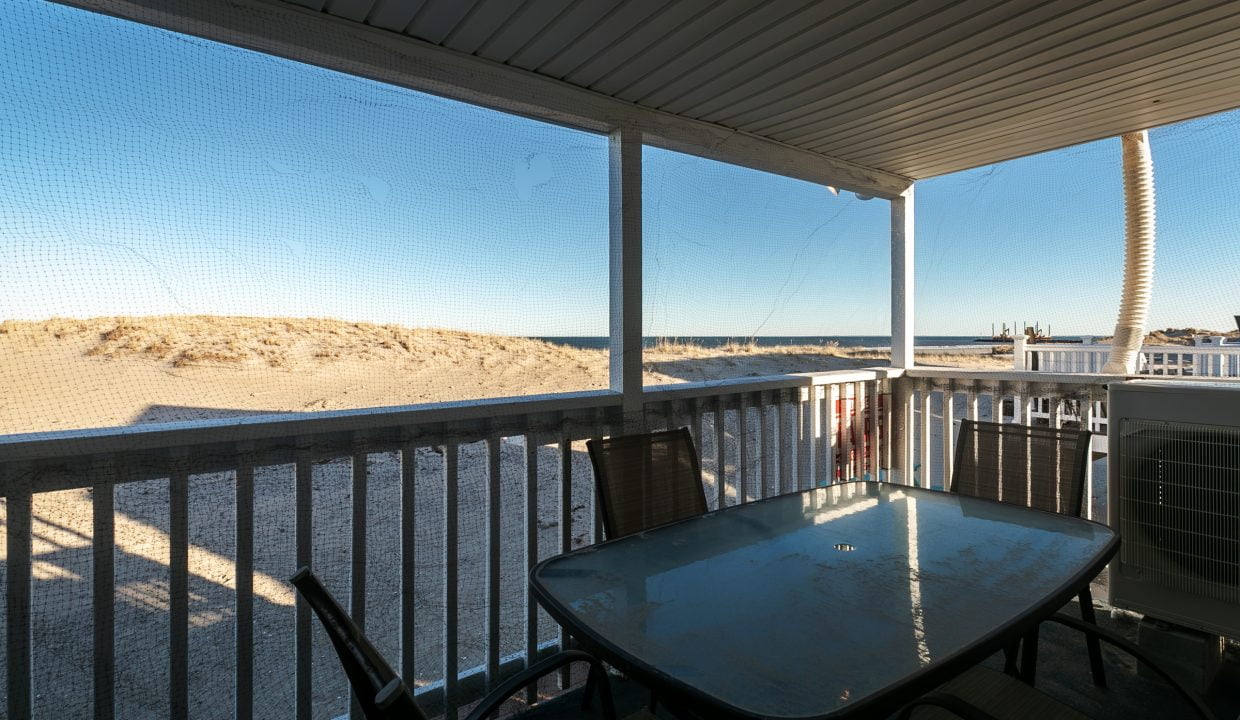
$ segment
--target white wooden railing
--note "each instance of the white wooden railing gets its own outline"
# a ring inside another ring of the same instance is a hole
[[[246,720],[256,717],[334,717],[348,711],[348,688],[307,607],[296,600],[286,580],[299,565],[312,565],[412,684],[426,710],[451,717],[507,675],[565,640],[527,595],[525,575],[538,559],[601,539],[584,440],[628,429],[689,425],[696,437],[710,506],[721,507],[846,479],[889,479],[892,460],[890,384],[883,369],[771,377],[648,388],[640,416],[623,416],[618,394],[598,392],[350,411],[271,416],[0,437],[0,493],[4,495],[5,697],[9,717],[158,717],[225,714]]]
[[[1138,372],[1144,375],[1210,377],[1240,377],[1240,344],[1215,346],[1146,345],[1141,348],[1138,361]],[[1015,370],[1061,373],[1100,373],[1109,355],[1110,345],[1068,344],[1035,344],[1024,346],[1023,353],[1018,345],[1014,364]]]

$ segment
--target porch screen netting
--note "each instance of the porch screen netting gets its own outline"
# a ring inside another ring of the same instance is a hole
[[[0,21],[0,328],[0,435],[170,423],[256,421],[266,416],[600,389],[607,386],[607,139],[38,0],[11,0]],[[446,699],[466,703],[483,686],[467,681],[488,664],[488,564],[492,547],[503,558],[499,639],[505,665],[526,650],[526,526],[537,528],[536,551],[546,557],[561,549],[561,468],[571,468],[569,545],[593,540],[588,467],[580,441],[563,452],[554,428],[542,435],[496,435],[502,498],[498,540],[488,545],[489,444],[445,436],[368,445],[363,433],[335,440],[286,438],[249,459],[194,450],[182,466],[111,452],[29,476],[0,460],[5,526],[25,518],[13,488],[33,482],[30,667],[0,667],[0,695],[11,673],[30,671],[34,718],[89,718],[96,703],[112,704],[121,718],[164,718],[180,713],[172,636],[182,611],[188,626],[187,715],[196,718],[232,717],[237,696],[239,530],[250,485],[253,489],[252,716],[295,717],[295,601],[288,580],[307,553],[297,524],[299,496],[310,518],[309,557],[316,572],[347,607],[355,573],[366,574],[365,624],[382,651],[424,695],[429,710],[443,707],[447,582],[455,582],[460,694]],[[349,712],[348,687],[316,619],[312,626],[312,717],[333,719]],[[446,558],[447,456],[454,451],[458,557],[454,576]],[[537,518],[527,524],[527,444],[538,443]],[[558,629],[544,615],[532,639],[542,648],[558,640]],[[0,532],[1,595],[8,591],[11,547]],[[414,629],[400,637],[402,596],[414,597]],[[364,567],[353,565],[355,543],[365,543]],[[413,524],[402,529],[402,502],[412,506]],[[99,594],[111,566],[115,592]],[[110,624],[114,652],[104,657]]]
[[[1108,340],[1115,327],[1124,274],[1124,198],[1121,140],[1115,137],[917,183],[917,334],[935,333],[946,318],[953,318],[958,333],[982,337],[1024,324],[1056,338]],[[1149,130],[1149,143],[1153,159],[1156,218],[1154,279],[1147,330],[1152,344],[1191,342],[1192,335],[1234,334],[1240,301],[1232,289],[1240,260],[1234,239],[1240,218],[1235,201],[1240,185],[1234,169],[1240,158],[1240,112],[1232,111]]]

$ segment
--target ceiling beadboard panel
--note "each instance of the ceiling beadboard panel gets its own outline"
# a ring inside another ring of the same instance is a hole
[[[799,0],[280,0],[534,73],[641,106],[702,121],[906,177],[925,178],[1233,108],[1240,107],[1240,3],[1227,0],[1008,0],[865,0],[850,2]]]

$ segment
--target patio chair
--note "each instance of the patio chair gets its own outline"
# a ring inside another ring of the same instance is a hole
[[[592,463],[605,533],[608,539],[615,539],[658,526],[700,515],[708,511],[697,453],[689,429],[682,429],[590,440],[587,445]]]
[[[906,706],[899,715],[900,720],[1029,720],[1088,720],[1088,716],[1039,691],[1018,678],[978,665],[932,692]],[[1153,661],[1134,644],[1119,635],[1064,614],[1056,614],[1047,620],[1078,630],[1095,641],[1103,641],[1130,655],[1158,675],[1191,706],[1196,716],[1206,720],[1217,719],[1199,695],[1191,690],[1177,678]]]
[[[308,567],[302,567],[290,580],[318,616],[331,640],[351,685],[358,704],[368,720],[427,720],[427,716],[417,706],[413,692],[391,668],[349,616]],[[493,715],[506,700],[533,681],[573,662],[586,662],[590,667],[583,699],[583,711],[590,702],[595,688],[599,691],[602,716],[606,720],[616,720],[609,681],[602,665],[596,658],[581,651],[570,650],[556,653],[504,681],[481,700],[468,715],[466,720],[482,720]]]
[[[615,539],[655,527],[708,513],[698,457],[691,434],[686,426],[673,430],[589,440],[587,446],[593,467],[597,494],[606,538]],[[648,709],[652,715],[658,704],[657,692],[651,688]]]
[[[1080,518],[1087,466],[1090,461],[1090,431],[1082,430],[961,420],[950,491],[1072,516]],[[1105,688],[1105,677],[1098,638],[1087,634],[1086,640],[1094,683]],[[1082,620],[1096,625],[1090,588],[1087,583],[1078,596]],[[1015,648],[1006,651],[1010,671],[1015,667]],[[1021,669],[1032,682],[1033,667]],[[1027,651],[1036,657],[1036,647]]]

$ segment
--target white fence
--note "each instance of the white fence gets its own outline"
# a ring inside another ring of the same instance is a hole
[[[1240,378],[1240,344],[1215,346],[1143,346],[1139,354],[1138,371],[1142,375]],[[1042,372],[1069,373],[1100,373],[1109,356],[1110,346],[1078,344],[1043,344],[1025,345],[1022,353],[1019,343],[1016,349],[1015,369]]]
[[[601,539],[584,440],[628,429],[688,425],[696,436],[710,506],[720,507],[851,478],[887,479],[892,458],[889,384],[881,370],[788,376],[649,388],[640,418],[621,416],[618,396],[605,392],[0,437],[0,491],[3,495],[6,662],[1,680],[9,717],[177,717],[225,714],[246,720],[256,717],[336,717],[348,711],[348,689],[327,641],[285,580],[301,565],[312,565],[414,687],[426,710],[451,717],[511,673],[564,643],[564,635],[532,602],[524,579],[537,560]]]

